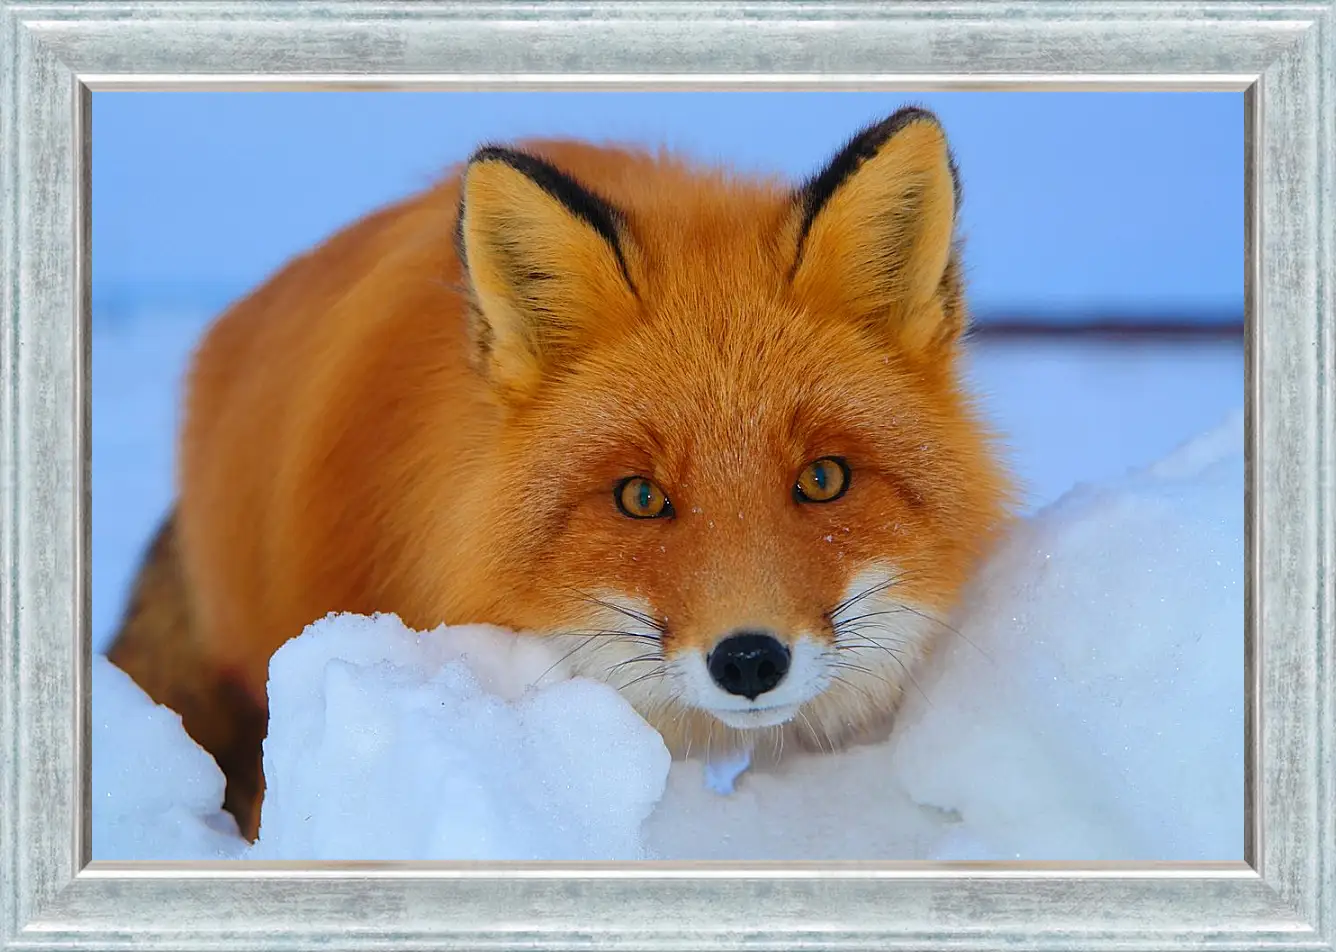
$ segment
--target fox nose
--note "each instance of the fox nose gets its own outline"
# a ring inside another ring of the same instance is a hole
[[[741,631],[727,637],[716,646],[707,659],[709,673],[717,685],[730,694],[742,696],[752,700],[774,688],[785,676],[789,668],[790,654],[786,646],[770,634],[753,631]]]

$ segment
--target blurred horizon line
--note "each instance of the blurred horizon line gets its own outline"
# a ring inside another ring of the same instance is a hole
[[[1001,337],[1024,336],[1169,336],[1229,338],[1242,336],[1245,321],[1242,307],[1201,305],[1196,307],[1177,302],[1160,307],[1076,306],[1046,306],[1042,304],[972,305],[970,314],[973,336]],[[122,324],[145,312],[159,312],[178,309],[193,315],[217,315],[263,284],[198,281],[133,281],[95,282],[90,299],[93,324]]]

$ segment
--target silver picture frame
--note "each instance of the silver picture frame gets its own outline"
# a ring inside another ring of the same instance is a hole
[[[1336,939],[1336,2],[1034,0],[906,2],[512,2],[508,0],[144,0],[0,1],[0,595],[0,949],[200,949],[907,949],[1333,949]],[[1246,195],[1220,198],[1246,201],[1247,533],[1244,862],[1188,865],[938,864],[90,864],[90,439],[90,93],[106,89],[471,88],[650,88],[687,89],[1226,89],[1246,96]]]

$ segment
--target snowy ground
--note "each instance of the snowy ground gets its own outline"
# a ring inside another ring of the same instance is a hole
[[[729,797],[707,790],[700,762],[669,764],[661,742],[610,688],[565,679],[542,648],[490,628],[449,629],[422,638],[388,617],[327,619],[281,650],[272,672],[273,723],[265,760],[270,786],[256,858],[1054,859],[1227,860],[1242,856],[1243,536],[1242,352],[1238,344],[1072,347],[1030,342],[979,347],[974,373],[1028,488],[1032,514],[977,580],[943,652],[919,675],[892,739],[837,754],[789,757],[780,768],[744,773]],[[93,626],[96,651],[106,645],[142,545],[170,500],[176,379],[206,316],[177,314],[95,325],[93,351]],[[244,845],[220,810],[222,778],[168,712],[151,704],[123,674],[99,657],[94,668],[94,856],[99,859],[241,857]]]

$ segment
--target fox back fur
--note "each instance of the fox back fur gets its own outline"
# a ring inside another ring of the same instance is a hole
[[[959,179],[942,129],[931,113],[908,107],[857,134],[818,174],[799,186],[694,166],[677,156],[559,140],[481,149],[429,191],[364,218],[287,266],[216,321],[194,356],[186,384],[177,505],[142,568],[133,603],[110,655],[158,700],[172,704],[229,775],[228,805],[249,837],[257,830],[268,659],[280,645],[329,612],[395,612],[412,628],[481,621],[556,640],[575,672],[613,683],[681,755],[760,736],[830,748],[888,720],[917,662],[948,629],[942,619],[1008,515],[1010,482],[961,378],[961,339],[967,325],[956,231]]]

